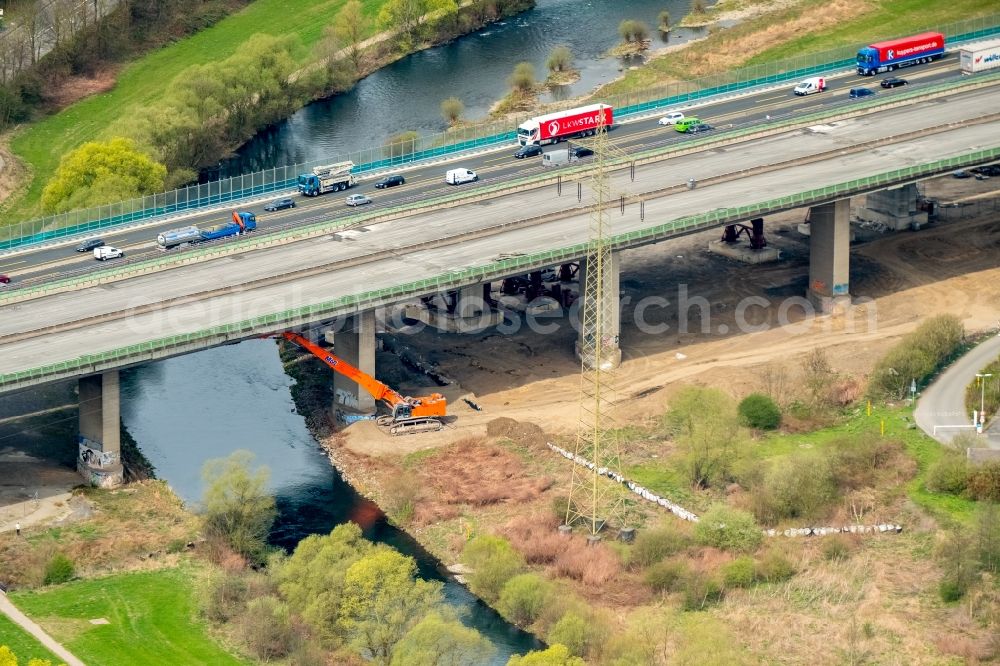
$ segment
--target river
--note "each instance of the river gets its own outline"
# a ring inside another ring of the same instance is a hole
[[[547,57],[555,46],[568,45],[574,56],[574,66],[580,71],[580,80],[541,98],[545,101],[579,96],[618,77],[626,62],[602,55],[619,42],[618,25],[624,19],[642,20],[651,30],[653,49],[665,44],[655,28],[659,11],[667,10],[675,23],[689,10],[690,0],[538,0],[536,8],[443,45],[408,56],[368,76],[345,94],[312,103],[285,120],[258,134],[217,169],[202,174],[212,179],[304,162],[320,161],[383,144],[388,136],[407,129],[430,135],[447,129],[439,108],[442,100],[457,96],[465,105],[464,119],[485,119],[491,106],[509,91],[507,80],[517,62],[532,62],[538,79],[545,79]],[[668,43],[680,43],[701,32],[697,30],[673,29]]]
[[[541,647],[532,636],[515,628],[450,577],[442,575],[437,561],[406,534],[390,525],[378,507],[354,491],[337,473],[308,431],[303,417],[296,412],[289,388],[293,382],[284,372],[273,340],[254,340],[150,364],[122,373],[122,418],[156,471],[190,507],[196,508],[205,488],[199,473],[206,460],[223,457],[240,448],[255,453],[255,464],[265,464],[270,472],[270,490],[275,494],[280,515],[272,533],[272,542],[290,550],[308,534],[327,533],[336,525],[350,520],[360,525],[368,539],[386,543],[415,558],[421,578],[443,581],[445,599],[465,624],[478,630],[498,648],[494,664],[505,664],[510,655]]]

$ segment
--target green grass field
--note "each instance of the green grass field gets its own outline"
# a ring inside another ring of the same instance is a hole
[[[86,663],[104,666],[119,666],[178,664],[234,665],[247,663],[228,653],[207,634],[205,626],[196,616],[192,579],[196,571],[189,566],[151,572],[131,573],[75,582],[31,592],[20,592],[9,595],[21,610],[44,628],[49,634]],[[108,624],[91,624],[90,619],[108,619]]]
[[[0,646],[7,646],[19,658],[19,663],[27,663],[30,658],[49,659],[54,664],[60,661],[46,649],[31,635],[15,624],[4,615],[0,615]]]
[[[241,11],[224,19],[213,27],[151,53],[129,65],[119,74],[115,88],[108,92],[87,98],[27,128],[12,141],[12,149],[29,164],[35,175],[26,194],[12,206],[5,218],[12,219],[40,216],[39,200],[48,175],[58,166],[60,157],[85,142],[100,138],[105,130],[129,115],[136,106],[149,104],[163,97],[166,85],[188,67],[224,59],[232,55],[256,34],[262,33],[276,36],[297,35],[306,48],[299,55],[300,62],[306,62],[309,49],[320,40],[324,26],[330,23],[347,0],[257,0]],[[373,17],[386,0],[363,0],[366,15]]]

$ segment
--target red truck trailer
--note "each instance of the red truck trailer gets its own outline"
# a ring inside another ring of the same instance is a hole
[[[859,50],[857,57],[857,74],[868,76],[881,72],[891,71],[899,67],[928,62],[941,57],[944,53],[945,39],[943,33],[929,32],[905,38],[874,43]]]
[[[517,132],[518,141],[520,145],[536,144],[541,145],[558,142],[572,137],[592,135],[602,123],[607,128],[613,124],[613,108],[606,104],[594,104],[586,106],[548,114],[532,118],[519,125]]]

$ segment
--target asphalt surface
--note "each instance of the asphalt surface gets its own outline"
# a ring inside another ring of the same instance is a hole
[[[574,192],[558,196],[555,187],[546,187],[366,226],[354,230],[177,268],[102,286],[39,298],[0,308],[0,375],[179,333],[191,332],[297,307],[492,263],[501,254],[531,254],[546,248],[564,247],[586,240],[589,224],[588,200],[578,204]],[[684,183],[692,173],[702,178],[802,156],[830,153],[805,167],[798,164],[783,165],[768,172],[677,191],[609,215],[614,234],[641,229],[689,215],[710,211],[724,204],[749,204],[953,155],[996,143],[1000,122],[973,125],[852,153],[850,145],[938,123],[935,101],[893,109],[809,130],[797,131],[641,166],[632,181],[627,170],[613,174],[611,191],[637,195]],[[1000,87],[947,99],[951,120],[1000,106]],[[514,220],[561,213],[575,206],[580,212],[483,235],[489,227]],[[246,284],[234,292],[205,294],[205,290]],[[280,276],[312,267],[313,273],[283,280]],[[141,308],[177,298],[184,299],[147,312]],[[414,244],[433,242],[433,247],[414,248]]]
[[[919,397],[914,414],[917,425],[926,433],[942,443],[949,444],[960,432],[974,432],[972,416],[965,407],[965,388],[975,379],[975,375],[1000,356],[1000,334],[980,344],[964,355],[943,372]],[[993,415],[988,415],[992,420],[992,425],[983,435],[989,449],[1000,449],[1000,419]]]
[[[541,157],[514,159],[515,146],[508,146],[489,153],[454,160],[446,164],[423,165],[402,171],[407,181],[405,185],[383,190],[374,189],[374,183],[386,174],[370,176],[349,191],[309,197],[286,193],[295,199],[297,208],[274,212],[263,212],[265,202],[280,197],[280,193],[236,206],[239,210],[249,210],[257,214],[258,233],[351,215],[355,211],[344,204],[346,193],[366,193],[373,199],[370,209],[386,208],[450,192],[453,186],[444,184],[444,173],[448,168],[465,167],[475,170],[480,176],[480,185],[544,171]],[[936,62],[894,72],[910,81],[910,85],[892,89],[880,89],[879,81],[888,76],[862,77],[852,73],[828,78],[828,91],[803,97],[792,95],[793,82],[752,94],[742,94],[715,102],[671,107],[689,116],[694,115],[718,129],[764,123],[771,119],[785,118],[852,103],[847,94],[851,87],[866,87],[876,90],[879,97],[891,97],[914,87],[961,78],[956,54],[951,54]],[[101,268],[90,253],[76,253],[77,240],[0,254],[0,273],[12,277],[12,287]],[[162,252],[156,248],[155,239],[160,232],[191,224],[203,226],[229,221],[230,211],[213,210],[164,221],[154,221],[113,233],[97,234],[108,244],[123,249],[128,258],[160,256]],[[623,123],[611,133],[613,143],[624,152],[659,146],[679,144],[691,139],[668,126],[658,126],[656,122],[665,110],[647,119]],[[544,147],[546,151],[564,148],[566,143]],[[477,184],[465,184],[462,188],[475,188]],[[226,238],[218,243],[232,242]]]

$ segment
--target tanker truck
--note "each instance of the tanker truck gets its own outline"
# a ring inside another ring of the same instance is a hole
[[[345,190],[355,185],[357,181],[351,171],[355,165],[350,160],[329,165],[314,167],[310,174],[302,174],[298,176],[298,191],[305,196],[315,196],[328,192]]]
[[[166,250],[183,245],[218,239],[255,231],[257,226],[255,214],[249,212],[233,210],[232,215],[232,221],[202,229],[194,225],[166,231],[157,236],[157,245],[159,249]]]

